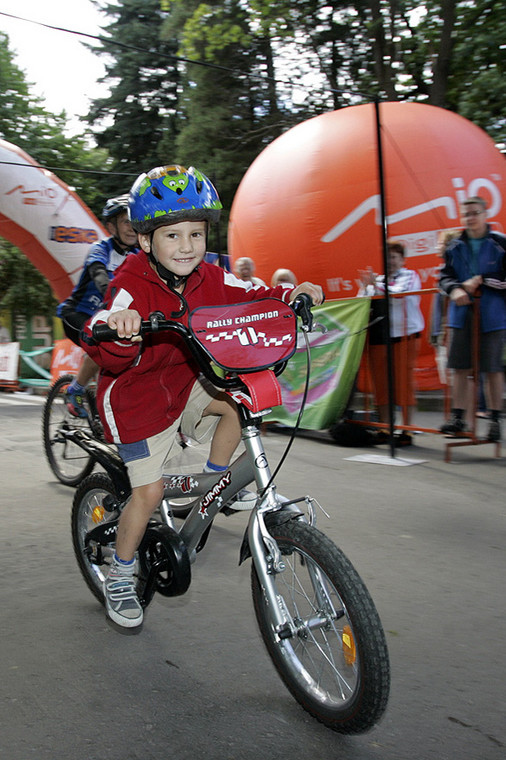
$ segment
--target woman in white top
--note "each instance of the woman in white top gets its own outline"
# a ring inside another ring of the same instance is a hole
[[[402,407],[404,425],[410,425],[415,399],[413,381],[413,374],[420,341],[420,334],[424,327],[424,319],[420,309],[420,295],[415,295],[390,299],[390,332],[392,347],[395,389],[395,403]],[[375,330],[369,339],[369,362],[380,423],[389,423],[388,391],[386,353],[386,337],[384,333],[384,319],[378,324],[379,330]],[[421,281],[418,272],[404,268],[405,251],[402,243],[395,241],[388,241],[387,270],[389,294],[393,295],[422,290]],[[376,275],[370,267],[366,270],[358,270],[362,284],[358,296],[380,296],[385,294],[385,275]],[[384,306],[384,301],[372,301],[373,305]],[[373,311],[381,314],[381,310],[376,307]]]

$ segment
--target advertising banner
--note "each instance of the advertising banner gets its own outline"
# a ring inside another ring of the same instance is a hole
[[[9,383],[17,381],[18,371],[18,366],[19,350],[20,346],[19,342],[12,342],[10,343],[4,343],[0,344],[0,385],[2,382]]]
[[[309,334],[311,350],[311,374],[307,401],[301,424],[304,429],[319,430],[328,428],[339,419],[347,404],[358,370],[364,346],[370,310],[370,299],[345,299],[327,303],[313,310],[314,321],[322,326],[323,330]],[[304,337],[299,331],[297,350],[279,379],[282,390],[283,406],[274,408],[265,421],[276,421],[292,427],[296,422],[302,402],[306,379],[307,357]]]
[[[329,298],[337,299],[355,296],[361,284],[359,271],[371,267],[375,273],[384,274],[382,238],[384,221],[387,227],[387,237],[403,244],[406,254],[405,267],[418,273],[424,290],[437,287],[441,262],[437,244],[439,231],[462,230],[461,203],[471,196],[481,196],[487,204],[487,220],[493,231],[506,231],[506,177],[504,157],[490,136],[470,121],[446,109],[420,103],[382,102],[378,107],[383,153],[385,216],[383,220],[379,180],[378,134],[374,103],[344,107],[303,121],[278,137],[259,154],[245,174],[234,197],[228,230],[230,254],[233,262],[244,256],[251,257],[256,264],[256,275],[268,283],[277,265],[291,269],[300,284],[305,280],[320,284]],[[425,391],[441,387],[433,347],[424,341],[417,360],[418,382]],[[422,305],[425,321],[429,325],[431,298],[424,298]]]
[[[48,280],[57,298],[61,301],[68,296],[78,279],[90,245],[106,235],[106,231],[91,211],[71,189],[53,173],[40,166],[27,154],[18,147],[0,139],[0,235],[19,248]]]

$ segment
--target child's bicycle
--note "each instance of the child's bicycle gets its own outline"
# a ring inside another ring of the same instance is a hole
[[[301,316],[304,333],[312,328],[312,315],[304,297],[299,296],[292,307],[272,298],[249,303],[196,309],[189,317],[189,328],[156,314],[142,324],[141,333],[171,329],[183,338],[206,376],[234,397],[238,404],[245,450],[224,473],[169,474],[164,476],[165,490],[159,513],[150,521],[137,553],[137,589],[142,605],[146,608],[156,591],[165,596],[184,595],[191,582],[191,566],[207,541],[214,520],[239,491],[255,480],[259,500],[251,513],[240,551],[240,563],[251,557],[251,588],[258,626],[273,664],[290,692],[308,712],[331,729],[345,734],[368,731],[382,716],[388,700],[390,676],[388,652],[384,632],[376,608],[364,584],[349,560],[333,542],[315,527],[317,501],[309,495],[289,500],[277,493],[260,434],[259,423],[266,408],[282,402],[277,377],[296,348],[296,312]],[[119,515],[131,491],[125,466],[115,450],[82,430],[68,435],[100,462],[108,474],[90,474],[76,489],[72,510],[72,539],[79,567],[92,593],[104,604],[103,582],[113,555]],[[108,327],[102,324],[95,330],[95,338],[115,339]],[[224,378],[214,374],[210,360],[224,369]],[[190,500],[181,506],[172,506],[177,499]],[[173,517],[187,515],[185,521],[176,523]]]

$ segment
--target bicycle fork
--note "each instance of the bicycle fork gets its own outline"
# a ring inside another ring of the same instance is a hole
[[[281,639],[287,639],[312,630],[326,628],[345,614],[343,610],[337,611],[328,593],[326,584],[320,569],[311,563],[308,568],[315,597],[316,607],[320,612],[308,620],[295,622],[286,606],[283,597],[277,593],[274,580],[276,575],[285,572],[285,564],[280,550],[275,540],[270,534],[263,516],[285,509],[293,512],[293,519],[306,519],[292,501],[286,504],[277,497],[275,486],[269,485],[271,476],[261,439],[257,429],[246,428],[243,432],[243,440],[251,458],[255,462],[256,480],[260,494],[266,488],[262,502],[253,512],[250,518],[247,532],[249,548],[266,602],[266,606],[274,632]],[[310,525],[314,524],[315,520],[313,502],[309,497],[295,501],[305,501],[310,511]]]
[[[285,567],[280,550],[276,542],[269,533],[264,520],[264,514],[280,510],[283,505],[276,499],[275,486],[270,486],[271,474],[260,434],[257,428],[253,426],[246,426],[242,432],[242,438],[249,455],[250,461],[255,462],[255,479],[259,493],[265,492],[260,506],[254,509],[249,521],[247,533],[249,548],[261,586],[263,594],[265,595],[273,629],[280,639],[293,637],[295,628],[281,597],[277,594],[273,579],[276,574],[282,572]]]

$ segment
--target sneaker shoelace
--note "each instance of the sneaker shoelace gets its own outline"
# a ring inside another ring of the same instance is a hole
[[[110,601],[114,603],[119,603],[119,606],[126,609],[131,608],[138,608],[138,600],[133,579],[122,577],[115,578],[110,576],[106,584],[107,595]],[[129,604],[129,602],[134,602],[134,604]]]

